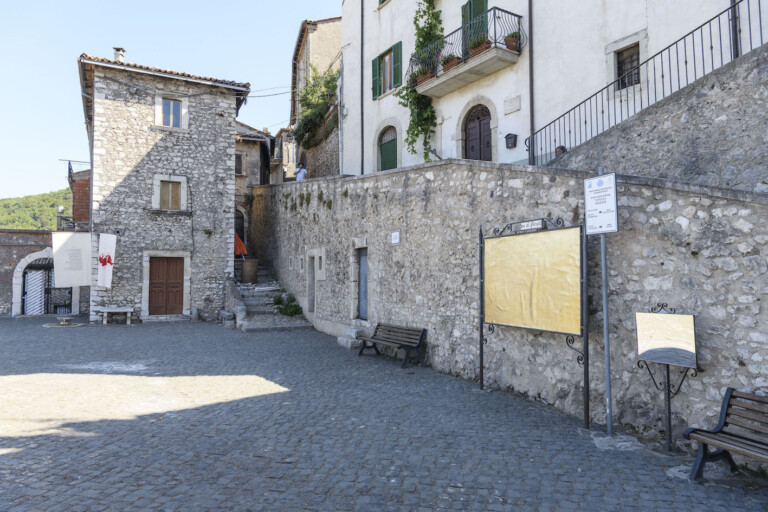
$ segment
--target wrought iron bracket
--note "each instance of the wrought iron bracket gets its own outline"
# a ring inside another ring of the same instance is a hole
[[[487,324],[486,329],[487,327],[488,334],[493,334],[495,331],[495,326],[492,324]],[[488,339],[487,335],[483,336],[482,340],[483,344],[487,344],[488,343]]]
[[[577,362],[581,367],[584,363],[584,355],[583,351],[578,349],[574,346],[575,340],[574,336],[570,335],[566,337],[566,345],[572,350],[578,354],[577,359],[576,357]]]
[[[659,383],[657,382],[653,373],[645,360],[639,360],[637,363],[638,368],[645,368],[648,372],[656,389],[663,392],[664,388],[663,383]]]
[[[650,310],[651,313],[664,313],[675,314],[676,312],[676,308],[670,308],[667,303],[657,303],[657,307],[652,307]]]
[[[676,387],[672,384],[670,387],[671,398],[672,397],[676,396],[679,392],[686,378],[690,372],[692,378],[698,376],[697,370],[693,368],[686,368],[679,383]]]

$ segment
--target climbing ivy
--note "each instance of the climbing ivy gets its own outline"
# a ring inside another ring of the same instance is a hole
[[[422,139],[424,151],[423,156],[425,161],[430,161],[430,139],[437,125],[437,117],[431,99],[427,96],[419,94],[416,90],[416,73],[411,73],[405,86],[394,94],[400,99],[399,103],[410,110],[410,118],[405,140],[409,150],[412,154],[416,154],[415,146],[418,140]],[[440,10],[435,9],[434,0],[420,0],[413,22],[414,22],[416,39],[414,53],[417,53],[444,36]]]

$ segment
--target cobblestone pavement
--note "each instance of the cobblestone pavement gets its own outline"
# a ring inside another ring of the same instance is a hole
[[[767,510],[768,490],[748,487],[745,478],[718,478],[697,486],[673,475],[689,471],[691,459],[657,454],[628,442],[625,450],[602,447],[600,434],[579,429],[580,420],[508,393],[478,391],[476,384],[418,367],[401,370],[398,363],[384,357],[359,356],[338,346],[333,338],[313,332],[243,333],[211,324],[155,324],[47,329],[41,319],[0,319],[0,511],[246,511],[341,510],[378,511],[643,510]]]

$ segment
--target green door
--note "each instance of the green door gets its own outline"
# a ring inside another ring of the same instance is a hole
[[[383,171],[393,169],[397,167],[397,140],[394,139],[380,144],[380,148],[381,170]]]

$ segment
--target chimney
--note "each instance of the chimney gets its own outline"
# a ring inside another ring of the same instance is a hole
[[[113,47],[114,51],[114,60],[121,63],[125,63],[124,62],[125,49],[120,47]]]

